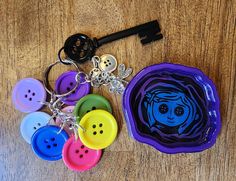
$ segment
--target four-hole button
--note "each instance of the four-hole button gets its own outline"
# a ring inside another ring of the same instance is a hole
[[[101,156],[102,151],[100,150],[94,150],[87,147],[83,144],[79,138],[76,141],[74,136],[73,136],[69,139],[68,139],[64,146],[62,154],[63,156],[63,160],[66,166],[70,169],[76,171],[83,171],[88,170],[93,167],[97,164]]]

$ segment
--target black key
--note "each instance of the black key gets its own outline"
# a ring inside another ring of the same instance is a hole
[[[163,38],[163,35],[159,32],[161,32],[161,30],[157,21],[158,20],[156,20],[140,25],[115,33],[108,35],[98,39],[96,38],[91,39],[87,35],[78,33],[71,36],[66,40],[64,46],[59,52],[59,59],[60,57],[60,52],[64,49],[65,54],[72,60],[78,63],[83,63],[86,61],[91,59],[95,54],[96,49],[102,45],[113,41],[127,37],[133,35],[138,34],[141,39],[141,43],[144,45],[153,41],[159,40]]]

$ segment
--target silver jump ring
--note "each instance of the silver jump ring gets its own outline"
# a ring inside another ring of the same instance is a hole
[[[46,69],[44,73],[43,82],[45,90],[51,95],[52,95],[58,98],[67,96],[71,94],[72,92],[76,90],[80,83],[80,79],[77,79],[76,77],[76,84],[74,88],[68,92],[63,94],[56,94],[54,90],[51,87],[49,83],[48,78],[50,71],[52,68],[53,67],[58,64],[62,64],[60,60],[57,60],[56,62],[49,65]],[[78,68],[77,64],[72,61],[68,60],[66,60],[62,61],[68,64],[73,65],[76,69],[79,75],[80,72],[79,67]]]
[[[77,73],[79,74],[76,75],[76,79],[79,83],[80,81],[80,84],[83,84],[91,82],[88,75],[85,73],[81,71]],[[86,79],[82,82],[80,79],[81,75],[80,77],[81,74],[84,75],[84,79]]]

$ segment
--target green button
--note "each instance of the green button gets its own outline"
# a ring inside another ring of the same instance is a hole
[[[89,112],[93,110],[100,109],[107,111],[111,113],[112,113],[112,109],[110,104],[108,100],[104,97],[96,94],[89,94],[79,100],[76,105],[74,109],[74,113],[77,118],[77,122],[79,122],[84,115]]]

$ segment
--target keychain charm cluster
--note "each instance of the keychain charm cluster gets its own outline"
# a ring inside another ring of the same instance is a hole
[[[112,144],[116,137],[118,130],[117,122],[112,113],[112,109],[110,103],[105,97],[95,94],[90,94],[90,87],[91,83],[87,80],[87,76],[84,72],[80,71],[79,67],[73,62],[69,60],[63,60],[67,61],[68,65],[72,65],[77,69],[74,71],[68,71],[61,74],[57,79],[53,88],[49,85],[48,77],[51,70],[54,66],[62,63],[58,60],[47,67],[44,73],[43,84],[39,81],[33,78],[26,78],[19,81],[15,86],[12,93],[12,97],[15,108],[23,112],[28,113],[21,122],[20,131],[24,140],[30,144],[33,151],[39,158],[49,161],[56,161],[62,158],[64,163],[69,169],[80,172],[88,170],[95,166],[99,161],[102,154],[102,150]],[[49,113],[39,111],[44,105],[48,108]],[[49,99],[47,102],[47,96]]]
[[[126,69],[124,64],[119,64],[118,67],[118,76],[113,73],[117,68],[117,61],[115,57],[111,55],[107,54],[105,54],[100,57],[96,56],[93,57],[92,60],[94,68],[90,71],[89,76],[90,81],[92,86],[96,87],[100,87],[102,85],[108,86],[111,93],[121,94],[124,92],[125,86],[128,82],[123,79],[127,78],[132,72],[132,68],[128,68]]]

